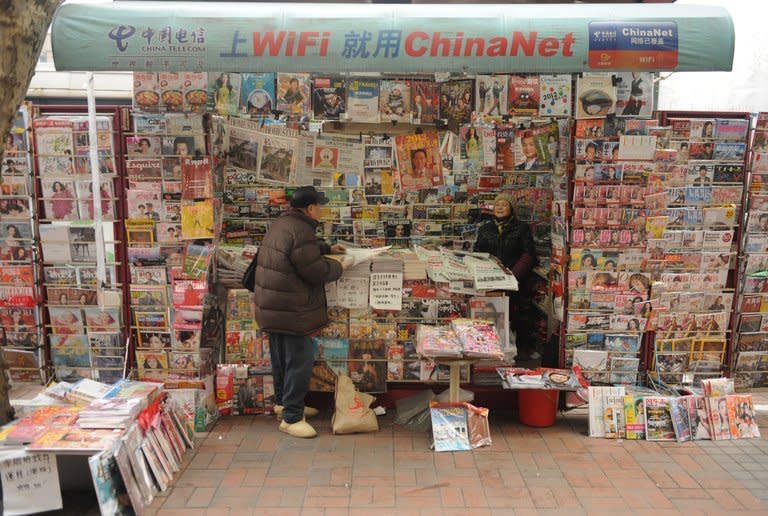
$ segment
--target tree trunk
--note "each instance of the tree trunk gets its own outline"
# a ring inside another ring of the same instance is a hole
[[[53,15],[62,0],[0,0],[0,142],[4,142],[12,126],[15,115],[26,94]],[[0,424],[5,424],[13,418],[14,412],[9,400],[9,387],[7,365],[1,352],[0,355]],[[0,163],[4,153],[4,145],[0,145]]]

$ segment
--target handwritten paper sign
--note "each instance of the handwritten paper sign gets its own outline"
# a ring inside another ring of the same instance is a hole
[[[14,451],[0,456],[0,473],[2,477],[3,497],[3,516],[33,514],[48,511],[63,509],[56,459],[54,455],[43,453],[28,453],[23,450]]]
[[[338,280],[337,285],[337,305],[343,308],[353,309],[360,308],[366,308],[368,305],[369,281],[369,276],[364,277],[343,277]]]
[[[402,306],[402,295],[403,277],[402,273],[383,272],[381,273],[372,273],[370,277],[370,306],[375,309],[390,310],[401,310]]]
[[[337,293],[337,282],[331,282],[325,284],[326,301],[328,307],[333,307],[338,306]]]

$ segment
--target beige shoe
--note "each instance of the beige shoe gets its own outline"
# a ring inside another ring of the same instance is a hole
[[[315,408],[306,406],[304,408],[304,414],[305,418],[309,419],[319,414],[319,410]],[[282,420],[282,415],[284,407],[280,405],[274,405],[274,411],[276,416],[278,420]]]
[[[317,432],[304,418],[301,421],[291,424],[281,421],[279,428],[281,431],[298,438],[313,438],[317,436]]]

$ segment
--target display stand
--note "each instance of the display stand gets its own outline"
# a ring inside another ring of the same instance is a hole
[[[439,365],[447,365],[450,367],[449,388],[449,401],[452,403],[456,403],[460,402],[460,379],[461,368],[472,364],[478,360],[474,359],[468,359],[464,358],[458,359],[447,359],[444,358],[432,360]]]

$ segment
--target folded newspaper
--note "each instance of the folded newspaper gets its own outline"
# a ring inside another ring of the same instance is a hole
[[[466,253],[447,250],[433,251],[418,247],[416,252],[420,259],[427,261],[427,272],[430,279],[435,282],[442,283],[453,283],[461,281],[472,281],[474,291],[481,292],[496,290],[504,290],[517,291],[519,286],[515,276],[498,263],[496,259],[486,253]]]
[[[345,247],[345,253],[340,255],[327,255],[327,257],[338,260],[343,263],[349,268],[371,260],[376,257],[388,251],[392,246],[388,246],[375,248],[368,248],[352,247],[345,243],[339,243]]]
[[[579,371],[563,369],[540,368],[532,369],[509,367],[501,367],[496,369],[502,379],[504,388],[509,389],[544,389],[574,391],[587,387],[588,383],[583,377]]]

